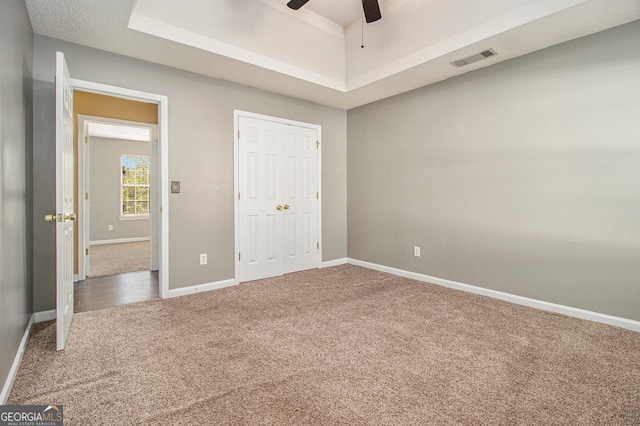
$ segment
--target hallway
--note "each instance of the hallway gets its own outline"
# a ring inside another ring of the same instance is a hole
[[[153,272],[147,270],[141,271],[87,279],[74,284],[74,312],[78,313],[149,300],[159,297],[159,284],[158,280],[159,276],[158,271]]]

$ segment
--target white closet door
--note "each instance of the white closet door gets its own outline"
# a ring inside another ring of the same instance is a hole
[[[285,125],[283,149],[283,171],[285,214],[284,259],[284,273],[293,272],[318,267],[317,209],[318,205],[317,193],[318,189],[317,150],[317,130]]]
[[[241,276],[237,277],[241,282],[283,274],[282,241],[284,215],[278,208],[282,183],[281,174],[281,143],[282,125],[278,123],[244,117],[240,117],[239,122],[240,133],[238,175],[239,193],[239,227]]]
[[[237,280],[243,282],[318,267],[318,167],[317,130],[241,116],[239,120],[238,175],[239,198],[238,205],[239,267]]]

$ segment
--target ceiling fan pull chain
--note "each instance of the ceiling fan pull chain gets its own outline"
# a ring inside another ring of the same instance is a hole
[[[364,18],[365,18],[364,14],[364,10],[363,10],[361,22],[361,48],[364,48]]]

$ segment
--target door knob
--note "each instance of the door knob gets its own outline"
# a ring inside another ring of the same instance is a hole
[[[77,216],[74,212],[70,214],[59,215],[53,214],[49,214],[45,215],[44,220],[47,222],[52,222],[61,221],[59,222],[68,221],[73,221],[77,220]]]
[[[284,207],[285,210],[287,210],[291,207],[287,204],[285,204]]]
[[[283,209],[283,206],[281,205],[279,205],[275,208],[280,211],[281,210]]]

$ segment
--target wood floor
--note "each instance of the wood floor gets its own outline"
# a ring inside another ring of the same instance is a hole
[[[145,301],[160,297],[159,296],[158,271],[153,272],[146,270],[103,277],[91,278],[78,282],[74,284],[74,313],[82,312],[100,309],[120,305]]]

